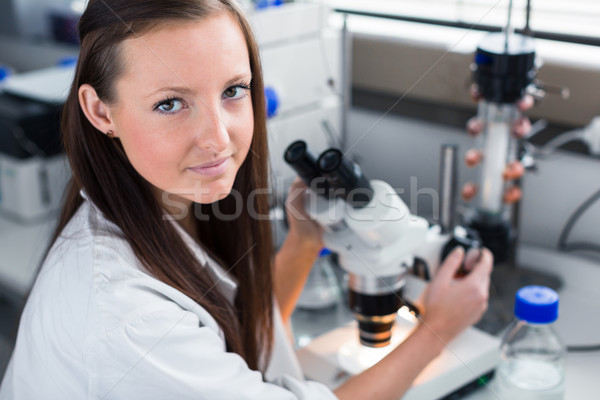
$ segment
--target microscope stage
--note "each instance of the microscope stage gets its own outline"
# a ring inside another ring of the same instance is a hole
[[[493,370],[499,361],[499,339],[475,328],[469,328],[447,345],[443,352],[424,369],[402,399],[407,400],[430,400],[442,398],[468,385]],[[384,348],[374,349],[359,345],[357,323],[353,322],[318,337],[296,352],[304,373],[308,379],[320,382],[333,389],[339,386],[352,375],[362,372],[386,355],[409,334],[415,324],[399,316],[393,331],[392,344]]]

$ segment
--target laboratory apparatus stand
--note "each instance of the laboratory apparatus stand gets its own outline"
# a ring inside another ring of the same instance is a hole
[[[533,39],[527,36],[514,34],[508,26],[505,32],[487,34],[476,50],[473,67],[474,81],[477,85],[480,96],[478,107],[478,116],[483,126],[478,145],[482,152],[482,158],[479,170],[478,191],[473,212],[465,224],[478,233],[484,245],[493,253],[496,267],[492,277],[490,308],[478,326],[489,332],[498,332],[510,321],[513,296],[517,289],[526,285],[535,284],[547,286],[558,289],[561,284],[558,278],[517,266],[515,260],[518,206],[507,205],[503,199],[506,187],[503,174],[507,165],[518,158],[519,148],[518,140],[512,132],[514,124],[521,116],[517,103],[534,84],[534,80],[539,64],[536,59]]]
[[[496,263],[502,263],[509,260],[513,247],[514,234],[511,222],[511,209],[503,201],[503,196],[506,186],[503,179],[503,172],[507,165],[517,158],[517,142],[512,133],[512,127],[520,115],[516,102],[522,97],[525,90],[533,81],[535,74],[535,52],[532,39],[526,36],[503,33],[494,33],[487,36],[479,46],[475,55],[474,75],[481,97],[478,107],[478,117],[483,125],[483,131],[479,138],[482,158],[478,183],[478,193],[475,207],[476,211],[470,223],[471,227],[478,231],[486,247],[492,251]]]

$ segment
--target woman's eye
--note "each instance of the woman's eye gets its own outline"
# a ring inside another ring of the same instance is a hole
[[[237,85],[239,86],[234,86],[227,88],[224,92],[224,96],[231,99],[235,99],[243,97],[246,93],[246,92],[249,88],[249,87],[242,85]]]
[[[155,110],[159,110],[159,112],[168,113],[175,113],[183,108],[183,105],[181,100],[175,99],[169,99],[159,103],[155,108]]]

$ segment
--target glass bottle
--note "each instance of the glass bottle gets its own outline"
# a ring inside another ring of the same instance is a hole
[[[502,341],[500,350],[501,360],[496,372],[496,390],[499,398],[513,400],[557,400],[564,399],[564,390],[566,359],[566,349],[553,328],[552,324],[558,317],[559,296],[554,290],[541,286],[527,286],[520,289],[516,294],[514,311],[516,319],[508,329]]]

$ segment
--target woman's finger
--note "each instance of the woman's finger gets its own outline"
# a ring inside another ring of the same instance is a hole
[[[487,248],[483,248],[480,252],[479,257],[475,265],[473,265],[469,274],[469,278],[483,283],[488,282],[493,268],[493,255]]]
[[[437,272],[436,278],[442,282],[450,282],[456,274],[460,268],[462,264],[465,254],[464,248],[462,246],[458,246],[453,249],[443,262]]]
[[[288,217],[292,217],[299,220],[303,220],[307,219],[307,215],[304,208],[304,194],[307,188],[306,186],[299,177],[296,177],[289,187],[285,204]]]
[[[464,274],[468,274],[475,266],[479,261],[481,257],[482,248],[470,248],[466,253],[462,269]]]

